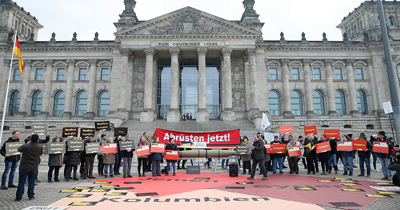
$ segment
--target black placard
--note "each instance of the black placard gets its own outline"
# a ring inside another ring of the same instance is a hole
[[[101,122],[95,122],[95,127],[96,131],[102,130],[104,129],[109,131],[110,129],[110,122],[108,121],[105,121]]]
[[[80,137],[84,138],[89,136],[91,135],[95,135],[95,128],[80,128]]]
[[[92,189],[95,187],[75,187],[72,189],[78,189],[83,190]]]
[[[114,137],[121,136],[126,136],[128,133],[128,128],[126,127],[122,127],[118,128],[114,128]]]
[[[87,143],[85,147],[85,150],[86,154],[90,154],[97,153],[101,152],[101,145],[100,147],[99,143]]]
[[[46,143],[39,143],[39,145],[43,147],[43,154],[48,154],[48,144]]]
[[[124,196],[128,194],[125,192],[107,192],[109,193],[105,193],[104,196]]]
[[[127,190],[136,189],[133,187],[121,187],[117,188],[114,188],[114,190]]]
[[[135,193],[137,197],[146,196],[151,196],[158,195],[158,193],[154,192],[151,192],[147,193]]]
[[[101,188],[112,188],[121,187],[119,185],[102,185]]]
[[[36,125],[31,125],[32,131],[34,133],[38,135],[43,135],[47,134],[47,125],[43,124],[38,124]]]
[[[227,189],[245,189],[245,187],[241,187],[235,186],[237,187],[233,186],[228,186],[224,188]]]
[[[78,137],[78,132],[79,128],[77,127],[65,127],[67,128],[63,128],[62,135],[63,138],[70,136]]]
[[[142,184],[142,182],[140,181],[136,182],[124,182],[124,184]]]
[[[294,189],[302,191],[313,191],[317,189],[313,187],[297,187]]]
[[[84,151],[84,141],[80,140],[71,140],[73,141],[68,141],[68,151]]]
[[[126,140],[127,141],[119,141],[119,146],[120,150],[126,150],[131,149],[131,150],[135,148],[135,146],[134,141],[130,141]]]
[[[246,145],[237,145],[236,148],[236,154],[249,154],[249,147]]]
[[[6,145],[6,154],[12,155],[16,155],[20,154],[20,151],[19,153],[18,148],[24,144],[23,142],[7,142]]]
[[[46,150],[47,148],[47,154],[54,154],[65,153],[65,143],[63,142],[49,142],[47,145]]]
[[[187,166],[186,174],[200,174],[200,166]]]
[[[66,197],[71,198],[87,198],[93,195],[91,194],[72,194]]]

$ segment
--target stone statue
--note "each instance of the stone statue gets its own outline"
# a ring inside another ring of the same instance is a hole
[[[301,35],[302,37],[301,41],[307,41],[305,35],[305,33],[303,31]]]
[[[134,0],[124,0],[125,8],[126,11],[133,11],[136,5],[136,1]]]
[[[99,41],[99,37],[98,39],[99,36],[99,33],[97,31],[95,34],[94,41]]]
[[[280,34],[280,41],[285,41],[284,34],[282,31]]]
[[[346,41],[344,42],[348,41],[348,37],[347,33],[344,33],[343,36],[343,41]]]
[[[51,40],[49,40],[55,42],[56,40],[56,36],[55,32],[53,32],[51,38]]]
[[[327,38],[325,31],[323,34],[323,41],[328,41]]]
[[[14,35],[14,31],[11,31],[8,35],[8,41],[13,42]]]
[[[252,12],[254,11],[254,8],[255,0],[244,0],[243,2],[245,9],[245,11]]]
[[[73,33],[73,37],[72,41],[77,41],[77,33],[75,32]]]
[[[363,34],[364,38],[364,42],[369,42],[369,37],[368,33],[364,31]]]
[[[34,41],[35,34],[33,33],[31,33],[29,39],[29,41]]]

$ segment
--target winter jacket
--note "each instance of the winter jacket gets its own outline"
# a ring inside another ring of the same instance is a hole
[[[174,143],[169,142],[169,143],[166,144],[165,150],[174,150],[178,151],[177,145]],[[177,162],[177,160],[166,160],[169,162]]]
[[[62,164],[62,154],[49,154],[48,165],[49,166],[61,166]]]
[[[40,146],[37,142],[35,143],[31,142],[30,144],[25,144],[19,147],[18,151],[23,153],[22,156],[19,169],[21,171],[34,171],[32,172],[38,171],[38,166],[40,162],[40,157],[43,153],[43,146]]]
[[[67,151],[65,156],[64,157],[66,160],[65,161],[67,165],[76,165],[80,164],[81,160],[80,159],[80,152],[78,151],[68,151],[68,141],[66,141],[66,151]]]
[[[272,154],[270,155],[271,159],[277,158],[281,158],[285,155],[283,154]],[[272,144],[285,144],[280,142],[282,141],[280,141],[276,142],[275,140],[270,143],[271,144],[271,148],[272,148]]]
[[[292,147],[298,147],[296,146],[300,147],[300,151],[301,150],[303,146],[302,147],[301,141],[300,143],[297,139],[295,142],[296,143],[292,143],[290,140],[288,144],[287,142],[286,148],[287,146],[287,152],[289,148]],[[289,153],[287,153],[288,158],[289,157]]]
[[[14,139],[11,137],[6,141],[5,142],[1,148],[0,150],[0,154],[4,156],[5,156],[6,152],[6,143],[13,142],[19,142],[20,139],[18,138],[19,139]],[[8,157],[5,158],[5,162],[6,161],[18,162],[20,160],[21,156],[19,154],[17,155],[12,155]]]
[[[341,155],[342,157],[344,156],[351,157],[349,156],[354,157],[354,155],[353,151],[341,151]],[[349,141],[345,141],[347,142],[351,142],[351,140],[347,140]]]
[[[387,154],[381,153],[376,153],[379,158],[390,158],[391,156],[391,150],[394,148],[392,143],[387,137],[386,135],[383,139],[379,139],[378,137],[377,141],[380,142],[387,142],[388,144],[388,152]]]
[[[45,143],[49,142],[50,138],[51,137],[46,135],[46,137],[43,141],[43,138],[42,140],[40,139],[39,138],[38,143]],[[29,142],[31,137],[29,135],[24,141],[25,143]]]
[[[358,156],[361,158],[370,158],[372,149],[372,145],[369,141],[365,140],[367,143],[367,151],[358,151]]]
[[[85,140],[84,142],[84,146],[85,150],[83,151],[82,151],[81,155],[84,155],[86,157],[95,157],[96,155],[96,153],[94,153],[86,154],[86,145],[89,143],[95,143],[95,141],[93,141],[93,142],[89,140]]]
[[[400,160],[397,161],[392,163],[388,166],[388,168],[389,170],[396,171],[396,173],[393,177],[393,184],[397,186],[400,186]]]
[[[330,145],[331,149],[330,154],[337,154],[337,141],[335,139],[331,139],[330,141]]]
[[[317,154],[319,160],[325,160],[330,159],[330,152],[325,152]],[[327,141],[328,140],[319,140],[318,143],[323,143]]]
[[[257,140],[259,141],[254,141],[253,144],[254,148],[252,152],[253,154],[253,156],[252,156],[254,160],[263,160],[265,158],[264,151],[265,150],[267,149],[264,146],[264,142],[263,144],[262,140]]]
[[[114,153],[110,153],[108,154],[104,154],[103,157],[103,164],[107,165],[114,164],[115,164],[115,155]]]
[[[311,150],[312,146],[313,148],[317,142],[318,144],[318,138],[316,137],[315,136],[313,140],[311,140],[307,138],[305,140],[304,147],[305,153],[304,151],[304,156],[307,158],[316,158],[316,150],[315,148]],[[310,148],[306,146],[310,144],[311,146],[311,148]]]
[[[270,154],[267,153],[267,149],[265,148],[263,152],[264,152],[264,162],[267,162],[271,160]]]
[[[135,148],[131,148],[131,151],[129,152],[126,150],[122,150],[122,157],[131,157],[132,159],[133,155],[133,151],[135,151]]]
[[[241,146],[247,145],[247,146],[249,149],[249,154],[241,154],[241,160],[244,161],[250,161],[252,156],[251,155],[251,151],[250,147],[251,149],[251,145],[248,141],[247,144],[246,143],[245,145],[243,141],[241,145],[243,145]]]
[[[163,158],[162,153],[152,153],[151,156],[151,160],[162,160]]]
[[[119,142],[124,140],[120,139],[118,141],[118,138],[115,138],[113,142],[113,143],[117,143],[118,153],[119,154],[121,154],[122,156],[123,152],[123,151],[120,150],[120,147]]]
[[[139,141],[138,145],[136,146],[138,147],[147,145],[149,144],[145,141],[143,144]],[[138,158],[144,159],[149,157],[149,155],[144,155],[146,156],[139,156]]]

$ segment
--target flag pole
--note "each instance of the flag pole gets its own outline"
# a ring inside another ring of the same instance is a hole
[[[2,140],[4,128],[5,117],[7,113],[6,114],[9,90],[10,83],[12,71],[13,62],[13,58],[15,47],[16,38],[17,34],[17,31],[15,31],[14,41],[12,53],[10,65],[8,81],[6,90],[6,94],[5,99],[3,113],[1,126],[0,137],[0,145],[2,145]]]

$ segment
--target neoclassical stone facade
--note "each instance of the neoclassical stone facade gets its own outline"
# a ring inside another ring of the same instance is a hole
[[[26,40],[21,42],[25,65],[25,76],[18,75],[18,71],[13,71],[8,100],[7,119],[5,126],[13,127],[14,124],[41,121],[49,122],[66,121],[81,123],[103,120],[109,120],[118,127],[127,121],[150,122],[161,120],[171,123],[180,122],[186,115],[200,123],[216,120],[227,123],[247,118],[258,129],[261,122],[262,113],[267,113],[274,125],[294,124],[300,127],[313,124],[320,126],[363,131],[383,129],[390,130],[389,117],[383,113],[382,103],[390,100],[390,95],[382,44],[380,40],[376,2],[367,1],[343,19],[338,28],[342,30],[343,41],[329,41],[325,32],[320,41],[308,41],[304,32],[299,41],[287,41],[282,32],[280,41],[263,41],[261,30],[264,26],[254,8],[254,0],[243,0],[245,11],[239,21],[229,21],[190,7],[186,7],[147,21],[139,21],[135,13],[136,0],[124,0],[125,8],[116,25],[115,41],[101,41],[95,33],[93,41],[79,41],[76,32],[70,41],[58,41],[54,33],[48,42],[35,41],[38,29],[42,27],[37,20],[12,1],[2,0],[0,4],[3,28],[7,28],[0,37],[0,73],[1,85],[0,98],[5,99],[9,64],[17,69],[17,62],[10,63],[12,31],[29,25],[31,35],[25,32]],[[386,2],[384,6],[390,31],[393,60],[396,68],[400,61],[400,10],[400,2]],[[5,13],[16,14],[12,21],[6,21]],[[25,21],[14,21],[15,16]]]

